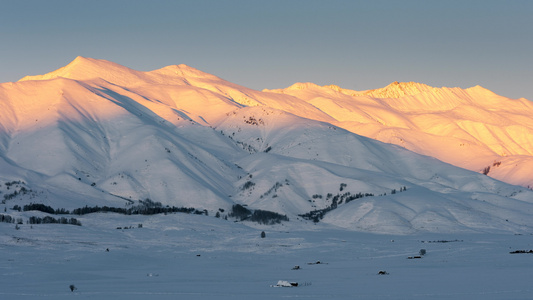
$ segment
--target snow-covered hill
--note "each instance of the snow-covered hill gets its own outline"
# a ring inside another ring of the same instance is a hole
[[[7,209],[32,202],[68,209],[97,205],[127,207],[146,199],[177,207],[191,207],[227,217],[233,204],[285,214],[294,222],[313,224],[312,219],[346,229],[388,233],[480,231],[529,232],[533,226],[533,191],[504,183],[479,173],[465,170],[393,145],[380,142],[348,131],[359,127],[383,137],[390,131],[416,151],[426,154],[434,147],[436,157],[455,152],[441,150],[443,139],[436,134],[447,130],[449,145],[460,139],[464,145],[456,146],[477,151],[464,156],[464,160],[496,155],[493,149],[469,138],[475,135],[463,129],[473,127],[483,137],[481,120],[501,121],[502,114],[491,112],[497,103],[508,101],[495,95],[487,101],[484,110],[474,105],[473,94],[491,95],[485,90],[436,89],[420,84],[405,85],[395,84],[383,90],[357,92],[305,84],[274,92],[261,92],[242,87],[185,65],[171,66],[148,72],[135,71],[108,61],[79,57],[67,66],[45,75],[24,77],[20,82],[0,83],[0,191]],[[524,131],[523,139],[528,140],[528,131],[515,124],[528,118],[512,105],[506,105],[509,126],[500,128],[504,132]],[[469,110],[484,112],[476,124],[448,125],[449,115],[470,115]],[[531,147],[509,133],[506,151],[527,156]],[[432,120],[435,133],[426,132],[420,129]],[[497,169],[509,168],[505,160],[498,160]],[[514,100],[517,104],[529,109],[525,100]],[[446,99],[447,110],[437,108]],[[441,125],[435,117],[440,115],[445,121]],[[410,108],[415,102],[418,112]]]
[[[285,89],[269,91],[287,95],[291,95],[306,101],[331,116],[335,121],[331,123],[355,133],[385,142],[395,144],[424,155],[432,156],[449,163],[478,172],[483,172],[490,176],[509,183],[533,187],[533,134],[533,104],[525,99],[511,99],[500,96],[479,86],[466,89],[454,88],[435,88],[419,83],[401,83],[395,82],[384,88],[359,92],[340,88],[336,86],[319,86],[309,83],[305,84],[299,83]]]

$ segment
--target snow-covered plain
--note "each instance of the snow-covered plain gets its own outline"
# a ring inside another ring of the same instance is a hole
[[[0,283],[0,298],[5,299],[238,299],[283,299],[288,298],[323,299],[530,299],[532,294],[533,254],[509,254],[515,250],[528,250],[533,248],[533,237],[529,235],[497,234],[443,234],[381,235],[342,230],[321,223],[309,226],[298,221],[274,226],[250,226],[210,217],[184,214],[174,214],[151,216],[128,216],[99,213],[81,217],[82,226],[48,224],[34,225],[21,225],[17,231],[13,224],[0,223]],[[280,281],[298,282],[298,287],[271,287]],[[419,255],[421,248],[427,251],[420,259],[407,259]],[[266,232],[266,238],[260,238],[261,230]],[[385,271],[389,275],[378,275],[378,271]],[[70,291],[69,285],[74,285],[77,290]],[[296,266],[300,266],[300,270],[291,270]]]

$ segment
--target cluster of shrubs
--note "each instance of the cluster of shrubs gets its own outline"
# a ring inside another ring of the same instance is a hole
[[[264,125],[264,121],[261,118],[257,119],[254,117],[250,116],[249,118],[244,120],[244,123],[257,126],[260,125]]]
[[[259,152],[253,146],[248,144],[244,142],[238,141],[235,142],[243,148],[243,150],[250,152],[248,153],[254,153]],[[229,135],[230,139],[232,139],[231,136],[230,137]]]
[[[5,184],[8,190],[9,188],[9,187],[13,185],[18,185],[16,186],[23,184],[21,185],[25,185],[25,182],[23,181],[18,180],[20,181],[16,181],[6,182]],[[0,184],[1,186],[1,182]]]
[[[314,210],[304,214],[300,214],[299,216],[303,218],[308,220],[312,220],[313,222],[317,223],[323,218],[326,213],[332,210],[331,206],[329,206],[323,209]]]
[[[20,211],[39,211],[53,215],[64,214],[82,215],[99,212],[109,212],[127,215],[148,215],[174,213],[182,213],[204,215],[208,216],[208,211],[192,208],[169,206],[164,206],[159,202],[155,202],[149,199],[139,200],[139,204],[128,208],[123,208],[104,206],[87,206],[70,211],[63,208],[59,209],[55,209],[49,206],[38,203],[31,203],[22,207],[15,205],[12,209]],[[280,223],[283,221],[289,221],[288,217],[275,212],[263,210],[250,210],[239,204],[235,204],[228,216],[236,218],[242,221],[246,220],[262,224],[269,225]],[[68,218],[62,217],[57,219],[50,216],[42,217],[44,218],[32,216],[27,223],[32,224],[45,224],[52,223],[65,224],[82,225],[76,218]],[[4,215],[0,214],[0,222],[15,223],[15,219],[8,215]],[[224,212],[223,208],[218,211],[216,217],[221,218],[220,212]],[[23,225],[22,218],[19,223]]]
[[[405,186],[401,188],[400,188],[399,192],[401,192],[406,191],[406,187]],[[396,189],[392,189],[391,192],[391,194],[396,194],[397,190]]]
[[[490,165],[486,167],[482,170],[482,172],[484,175],[488,175],[489,171],[490,173],[491,167]],[[496,161],[491,165],[494,167],[499,167],[501,165],[501,161]]]
[[[299,216],[305,219],[315,221],[313,222],[318,223],[323,218],[326,213],[332,210],[337,208],[339,204],[348,203],[357,199],[365,197],[370,197],[375,195],[372,193],[361,193],[353,194],[349,192],[345,192],[344,194],[338,194],[334,196],[331,192],[327,194],[326,201],[331,200],[331,204],[325,208],[321,209],[317,209],[304,214],[300,214]],[[339,191],[343,191],[348,185],[344,183],[340,183]],[[322,199],[322,195],[316,194],[311,197],[314,199]],[[400,192],[406,191],[407,188],[404,186],[399,189],[399,193]],[[397,190],[392,188],[391,194],[396,194]],[[313,202],[310,199],[309,202]]]
[[[533,254],[533,250],[517,250],[509,252],[511,254],[523,254],[527,253],[529,254]]]
[[[51,214],[69,214],[71,213],[67,210],[63,208],[59,209],[53,209],[52,207],[42,204],[39,203],[35,204],[31,203],[22,207],[18,205],[14,205],[12,209],[20,212],[21,211],[39,211]]]
[[[81,222],[74,218],[68,218],[62,217],[57,219],[49,216],[45,216],[44,218],[32,216],[29,219],[27,223],[30,224],[50,224],[54,223],[59,224],[68,224],[80,226],[82,225]],[[0,222],[6,223],[10,223],[23,224],[23,218],[15,218],[9,215],[0,214]]]
[[[284,183],[278,182],[277,182],[267,191],[260,196],[260,198],[266,197],[267,196],[273,192],[275,193],[277,192],[279,188],[283,187],[285,185],[289,185],[289,182],[286,178]]]
[[[0,222],[7,223],[12,223],[23,224],[23,222],[21,218],[16,219],[13,217],[9,215],[0,214]]]
[[[248,182],[245,182],[241,189],[243,191],[247,190],[255,186],[255,183],[251,181],[246,181]]]
[[[102,207],[97,206],[91,207],[86,206],[82,208],[73,209],[72,214],[82,215],[97,212],[111,212],[129,215],[149,215],[165,213],[182,213],[204,215],[208,215],[208,210],[198,210],[194,208],[162,206],[160,202],[154,202],[148,199],[145,200],[141,201],[141,205],[140,205],[129,208],[120,208],[104,206]],[[263,210],[250,210],[239,204],[234,204],[229,216],[236,218],[242,221],[246,220],[262,224],[269,225],[279,223],[282,221],[289,221],[288,217],[275,212]],[[218,211],[216,217],[220,217],[220,213]],[[220,211],[225,212],[221,208]]]
[[[44,212],[50,214],[69,214],[71,213],[67,210],[63,208],[59,209],[54,209],[51,207],[43,204],[37,203],[35,204],[31,203],[22,207],[23,211],[39,211]],[[20,206],[16,205],[12,208],[20,211]]]
[[[3,197],[4,200],[10,200],[14,198],[19,195],[24,195],[29,193],[33,191],[29,189],[27,189],[23,186],[17,191],[16,189],[13,193],[7,194],[6,193]],[[6,184],[7,186],[7,183]]]
[[[43,218],[33,216],[29,218],[29,224],[67,224],[80,226],[82,225],[80,221],[79,221],[75,218],[67,218],[63,217],[56,219],[52,217],[48,216],[46,216]]]
[[[142,205],[129,208],[122,208],[103,206],[96,206],[92,207],[86,206],[82,208],[73,209],[72,214],[82,215],[99,212],[110,212],[122,214],[127,215],[153,215],[157,214],[178,213],[185,213],[190,214],[192,213],[202,215],[208,215],[208,210],[198,210],[194,208],[179,207],[171,206],[153,206],[155,207],[143,206]]]
[[[349,192],[342,194],[338,194],[334,196],[330,193],[327,194],[326,200],[331,199],[332,204],[323,209],[314,210],[304,214],[300,214],[299,216],[305,219],[315,221],[313,222],[317,223],[323,218],[326,213],[332,210],[337,208],[339,204],[348,203],[352,201],[364,197],[369,197],[375,195],[371,193],[362,193],[352,194]],[[323,197],[320,195],[313,195],[313,199],[318,199]],[[347,186],[341,184],[341,188],[343,189]]]
[[[232,210],[229,214],[229,216],[239,219],[241,221],[245,221],[245,220],[259,223],[260,224],[271,225],[281,223],[281,221],[289,221],[289,219],[286,215],[282,215],[278,213],[270,211],[261,210],[257,209],[252,211],[243,206],[239,204],[232,205]]]
[[[453,240],[441,240],[425,241],[420,241],[423,243],[442,243],[459,242],[463,242],[463,240],[460,240],[457,239]]]
[[[55,209],[49,206],[40,203],[24,205],[23,207],[16,205],[11,209],[21,211],[40,211],[45,213],[57,215],[60,214],[68,214],[83,215],[98,212],[110,212],[128,215],[148,215],[172,213],[182,213],[204,215],[208,215],[208,210],[198,210],[194,208],[164,206],[159,202],[155,202],[149,199],[139,200],[139,205],[128,208],[122,208],[103,206],[95,206],[91,207],[87,206],[70,211],[63,208],[59,209]],[[49,216],[43,218],[31,216],[28,222],[30,224],[46,224],[51,223],[66,224],[81,225],[81,222],[74,218],[68,218],[62,217],[57,219]],[[0,214],[0,222],[12,223],[16,222],[14,218],[8,215],[4,215]],[[18,224],[22,224],[21,220]]]
[[[281,223],[281,221],[289,221],[289,219],[286,215],[282,215],[278,213],[270,211],[260,210],[254,210],[250,218],[250,221],[260,223],[258,224],[272,225],[277,223]]]

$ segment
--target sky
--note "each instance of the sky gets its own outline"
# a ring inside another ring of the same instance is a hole
[[[27,75],[45,74],[66,65],[78,56],[109,60],[139,71],[148,71],[171,65],[183,63],[241,85],[258,90],[288,87],[297,82],[312,82],[320,85],[335,84],[347,89],[364,90],[383,87],[394,81],[415,81],[438,87],[468,87],[480,85],[505,97],[533,99],[533,1],[454,0],[440,1],[335,1],[293,0],[245,1],[199,0],[180,1],[96,0],[87,1],[75,0],[0,0],[0,82],[16,81]]]

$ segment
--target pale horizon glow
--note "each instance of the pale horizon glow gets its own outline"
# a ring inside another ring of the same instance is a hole
[[[109,60],[136,70],[149,71],[176,64],[185,64],[255,90],[285,88],[297,82],[312,82],[319,85],[334,84],[346,89],[363,90],[383,87],[394,81],[418,82],[437,87],[445,86],[466,88],[479,85],[505,97],[533,99],[532,79],[533,61],[529,50],[533,48],[533,20],[529,17],[533,10],[533,1],[492,1],[483,1],[281,1],[160,1],[149,3],[142,1],[11,1],[4,3],[0,15],[2,46],[0,50],[0,82],[16,81],[25,76],[45,74],[64,66],[78,56]]]

